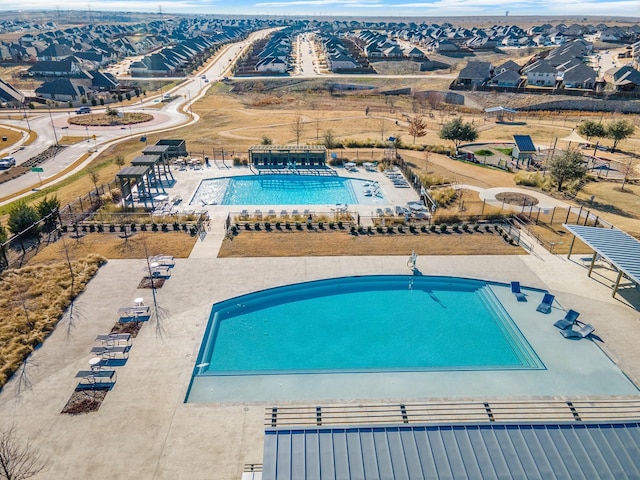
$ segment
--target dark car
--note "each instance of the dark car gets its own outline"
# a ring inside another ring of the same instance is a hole
[[[91,113],[91,108],[89,107],[81,107],[76,110],[76,114],[84,114]]]

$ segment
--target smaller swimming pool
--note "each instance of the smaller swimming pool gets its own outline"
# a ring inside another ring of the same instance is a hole
[[[238,176],[203,180],[194,194],[190,204],[195,205],[318,205],[349,204],[383,204],[388,203],[380,187],[376,182],[335,176],[275,175],[258,175]]]

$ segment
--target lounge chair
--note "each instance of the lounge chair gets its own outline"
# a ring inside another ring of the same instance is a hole
[[[511,289],[512,293],[516,296],[518,302],[525,302],[527,301],[526,296],[522,293],[520,289],[520,285],[518,281],[512,281],[511,284]]]
[[[576,323],[578,318],[580,314],[577,311],[570,309],[566,314],[564,318],[559,320],[554,323],[554,326],[562,330],[566,329],[570,327]]]
[[[114,346],[119,343],[124,341],[125,345],[130,345],[131,339],[131,335],[127,333],[111,333],[104,335],[98,335],[95,340],[102,342],[103,346]]]
[[[158,266],[154,267],[151,267],[146,270],[150,271],[152,277],[155,278],[167,278],[171,276],[171,274],[168,266]]]
[[[160,266],[174,266],[175,264],[175,260],[173,256],[159,254],[161,255],[150,256],[148,259],[150,264],[155,263],[156,263]]]
[[[582,324],[581,326],[577,326],[577,324],[574,324],[576,328],[573,326],[560,330],[560,333],[566,338],[584,338],[592,334],[596,330],[593,326],[589,324]]]
[[[89,371],[79,371],[75,377],[81,379],[77,387],[78,389],[105,388],[105,387],[112,388],[116,381],[116,370],[91,370]]]
[[[125,346],[103,346],[93,347],[90,352],[95,355],[100,356],[103,358],[115,358],[114,355],[121,355],[125,358],[127,358],[131,348],[130,344]]]
[[[553,294],[545,293],[543,299],[536,309],[536,311],[547,314],[548,313],[550,313],[552,306],[553,303],[555,298]]]

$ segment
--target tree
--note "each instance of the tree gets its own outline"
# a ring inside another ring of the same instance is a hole
[[[446,123],[441,129],[439,133],[439,137],[445,140],[452,140],[457,151],[459,145],[463,142],[470,142],[476,140],[478,136],[477,130],[473,124],[463,122],[462,118],[457,118]]]
[[[39,214],[35,208],[29,205],[24,201],[19,201],[10,209],[9,214],[8,226],[10,231],[15,234],[24,231],[40,220]]]
[[[634,125],[628,121],[623,119],[613,121],[607,125],[606,130],[606,136],[614,141],[613,142],[612,149],[615,150],[617,146],[620,141],[627,138],[633,134],[635,130]]]
[[[261,138],[261,145],[272,145],[273,141],[272,138],[264,134]]]
[[[119,112],[117,109],[109,107],[107,107],[106,111],[106,115],[111,117],[115,117],[119,116]]]
[[[421,115],[417,115],[409,118],[409,133],[413,138],[414,145],[417,137],[419,138],[425,136],[427,131],[426,127],[427,127],[426,123],[424,119]]]
[[[8,236],[6,228],[2,225],[0,225],[0,244],[6,242]]]
[[[336,142],[334,133],[332,129],[328,129],[323,132],[323,142],[325,146],[327,149],[331,149],[336,147]]]
[[[590,120],[586,120],[578,126],[578,133],[583,136],[588,140],[594,137],[599,138],[606,136],[606,129],[602,123]]]
[[[44,218],[48,217],[45,224],[47,231],[52,231],[56,223],[56,219],[54,215],[50,215],[58,211],[60,207],[60,203],[56,196],[49,198],[46,195],[43,200],[39,202],[36,206],[40,218]]]
[[[117,166],[122,167],[125,163],[125,159],[123,155],[121,154],[119,154],[114,157],[114,162]]]
[[[26,480],[35,476],[39,473],[46,467],[46,463],[42,458],[37,448],[28,440],[22,443],[13,426],[0,430],[0,478],[8,480]]]
[[[296,145],[300,145],[300,140],[304,131],[305,124],[301,116],[297,115],[291,126],[291,132],[294,136],[296,141]]]
[[[94,185],[95,191],[96,189],[96,194],[98,194],[97,184],[99,179],[99,176],[97,170],[93,168],[89,168],[87,173],[90,179]]]
[[[558,191],[561,191],[564,182],[573,180],[580,179],[586,174],[586,168],[583,156],[577,149],[568,149],[560,156],[552,159],[548,165],[549,172],[552,178],[557,184]]]

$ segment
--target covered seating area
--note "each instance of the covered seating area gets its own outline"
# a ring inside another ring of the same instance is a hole
[[[596,261],[599,255],[617,271],[617,276],[613,288],[612,294],[614,298],[619,289],[621,281],[624,276],[633,282],[637,288],[640,284],[640,241],[628,234],[615,228],[609,229],[576,225],[562,224],[573,236],[567,257],[570,258],[576,238],[580,240],[594,251],[587,275],[591,276]]]
[[[510,122],[514,121],[517,112],[516,110],[501,106],[494,107],[485,108],[486,117],[490,119],[494,118],[496,122],[504,122],[506,118],[506,120]]]
[[[301,166],[312,166],[323,167],[326,163],[327,150],[325,146],[319,145],[287,145],[283,146],[267,145],[257,145],[249,148],[249,160],[252,166],[257,167],[280,168],[287,168],[294,169]]]

